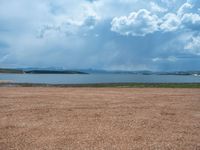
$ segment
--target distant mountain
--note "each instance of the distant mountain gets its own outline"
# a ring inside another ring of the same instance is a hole
[[[0,73],[6,73],[21,74],[89,74],[84,72],[79,71],[67,70],[51,70],[43,69],[45,70],[39,69],[34,70],[28,69],[6,69],[2,68],[1,70],[0,68]]]
[[[150,71],[128,71],[114,70],[110,71],[112,70],[102,70],[88,69],[81,69],[83,70],[79,70],[85,72],[92,74],[140,74],[149,75],[154,73]]]
[[[180,71],[164,72],[155,72],[146,70],[138,71],[117,71],[119,70],[114,71],[102,70],[97,70],[90,69],[86,70],[79,70],[85,72],[92,74],[128,74],[143,75],[195,75],[199,76],[200,75],[200,71]]]
[[[30,70],[28,71],[24,71],[25,73],[30,74],[88,74],[88,73],[77,71],[72,71],[66,70],[68,71],[64,70],[63,71],[51,70]]]
[[[178,71],[174,72],[158,72],[155,74],[162,75],[200,75],[200,71]]]

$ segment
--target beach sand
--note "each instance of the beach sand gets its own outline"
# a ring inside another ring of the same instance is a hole
[[[12,81],[8,80],[0,80],[0,84],[3,83],[12,83]]]
[[[157,149],[162,150],[168,149],[185,150],[200,150],[200,89],[195,89],[143,88],[55,88],[29,87],[25,88],[19,87],[0,87],[0,150],[18,149],[23,150],[51,150],[55,149],[76,150],[93,150],[97,149],[114,150],[151,149],[153,150]]]

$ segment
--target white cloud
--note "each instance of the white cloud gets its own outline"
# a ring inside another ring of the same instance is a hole
[[[200,16],[198,12],[198,9],[200,8],[196,8],[196,0],[189,0],[181,6],[177,12],[177,15],[181,20],[182,27],[192,30],[199,30],[200,28]]]
[[[87,0],[85,1],[94,2],[99,0]]]
[[[188,14],[184,14],[182,18],[182,23],[185,27],[193,29],[195,29],[199,30],[200,28],[200,15],[199,14],[191,13],[186,13]]]
[[[156,57],[151,60],[154,62],[158,62],[165,61],[172,62],[176,62],[177,60],[178,59],[174,56],[170,56],[165,58],[160,57]]]
[[[155,12],[159,12],[163,13],[169,10],[167,10],[167,9],[160,6],[154,2],[150,2],[150,4],[151,10]]]
[[[148,11],[144,9],[142,9],[137,12],[132,12],[129,16],[115,17],[112,21],[112,26],[111,30],[119,33],[123,35],[143,36],[144,36],[147,34],[152,33],[158,30],[159,28],[158,24],[160,20],[159,19],[157,16],[152,14]]]
[[[95,16],[89,16],[85,18],[83,25],[90,28],[91,29],[93,29],[97,22],[98,22],[98,18]]]
[[[184,48],[186,51],[192,54],[199,55],[200,57],[200,36],[195,36],[197,37],[192,37],[189,39],[189,43],[188,41]]]
[[[57,36],[57,34],[68,36],[66,35],[73,35],[78,34],[80,31],[87,30],[85,31],[93,29],[97,22],[98,22],[98,18],[97,20],[96,16],[88,16],[82,20],[80,20],[78,21],[67,18],[64,21],[57,24],[50,24],[44,25],[40,28],[38,32],[37,37],[42,38],[45,36],[50,36],[48,35],[53,34]]]
[[[161,0],[161,2],[166,4],[168,7],[173,5],[176,1],[177,0]]]
[[[160,29],[163,31],[167,32],[172,31],[174,31],[178,29],[180,24],[181,24],[181,20],[176,16],[178,15],[171,13],[166,14],[163,18],[163,21],[161,25],[160,24]]]
[[[181,17],[186,13],[189,13],[193,7],[194,6],[190,3],[187,2],[185,3],[178,9],[177,14],[180,18]]]
[[[155,62],[162,61],[164,59],[157,57],[155,58],[153,58],[152,61]]]
[[[200,6],[199,0],[187,0],[187,2],[191,4],[196,8],[198,9]]]
[[[174,56],[169,56],[167,59],[167,61],[174,62],[178,61],[176,60],[178,59]]]
[[[80,25],[75,23],[69,22],[64,22],[64,23],[56,25],[50,24],[44,25],[38,30],[37,37],[39,38],[43,38],[49,36],[47,37],[54,36],[59,36],[64,35],[62,36],[76,34],[79,29]]]
[[[164,32],[170,32],[180,30],[184,28],[192,30],[199,30],[200,28],[200,15],[196,12],[198,12],[198,8],[197,10],[193,9],[194,5],[191,1],[190,1],[183,3],[177,11],[173,13],[171,12],[163,13],[167,11],[167,9],[162,9],[162,7],[153,2],[150,3],[151,7],[154,10],[152,14],[147,10],[146,9],[142,9],[137,12],[133,12],[128,16],[115,17],[112,22],[112,26],[111,30],[115,32],[119,33],[122,35],[143,36],[157,31]],[[164,13],[164,16],[161,14]]]

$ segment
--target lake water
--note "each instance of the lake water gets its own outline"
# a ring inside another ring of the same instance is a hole
[[[57,84],[79,84],[100,83],[132,83],[130,82],[139,83],[200,83],[200,76],[192,76],[168,75],[143,75],[123,74],[73,74],[0,74],[0,80],[8,80],[19,83],[36,83]]]

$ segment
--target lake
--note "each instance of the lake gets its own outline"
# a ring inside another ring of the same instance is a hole
[[[200,76],[195,76],[169,75],[144,75],[124,74],[0,74],[0,80],[9,80],[18,83],[35,83],[56,84],[81,84],[100,83],[150,83],[200,83]]]

